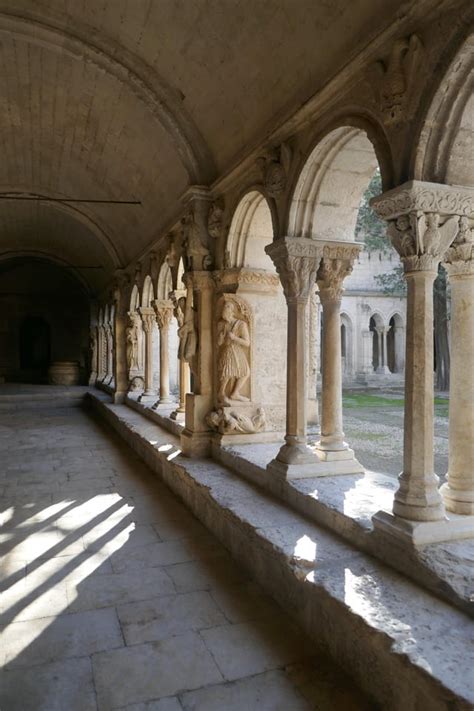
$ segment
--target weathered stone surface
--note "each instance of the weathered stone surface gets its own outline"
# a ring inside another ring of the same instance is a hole
[[[88,658],[75,658],[48,664],[38,664],[26,669],[25,668],[0,671],[0,703],[2,707],[11,711],[63,711],[67,709],[71,711],[96,711],[97,708],[91,662]]]
[[[189,630],[196,631],[224,624],[227,620],[208,592],[194,592],[149,599],[144,602],[135,602],[117,607],[117,612],[127,645],[158,641],[181,634]]]
[[[103,709],[112,709],[136,702],[151,700],[164,696],[171,696],[180,691],[222,681],[222,675],[200,637],[194,633],[188,633],[150,644],[137,645],[95,655],[93,659],[94,677],[97,691],[99,707]],[[126,683],[121,682],[126,678]]]
[[[227,544],[235,557],[244,563],[267,589],[300,620],[312,637],[338,657],[364,687],[377,698],[388,700],[393,708],[412,703],[415,697],[435,710],[453,702],[466,709],[474,698],[474,689],[470,688],[469,671],[471,662],[467,659],[465,641],[472,628],[466,617],[370,557],[350,548],[340,539],[293,514],[293,525],[297,521],[306,526],[304,551],[295,558],[291,548],[291,536],[296,538],[299,529],[269,526],[269,541],[264,528],[258,528],[258,520],[266,522],[266,512],[285,508],[236,476],[215,477],[215,463],[209,463],[209,474],[203,462],[174,459],[172,464],[160,460],[159,451],[155,450],[156,467],[168,485],[187,501],[193,512]],[[122,408],[98,405],[105,416],[137,451],[151,459],[147,443],[141,438],[135,414]],[[447,629],[459,629],[462,635],[453,635],[449,655],[457,648],[459,664],[456,669],[443,665],[433,644],[435,638],[445,638]],[[224,638],[221,645],[222,662],[228,664],[228,674],[239,674],[238,660],[233,657]],[[316,552],[320,535],[323,549],[322,563],[311,571],[311,556]],[[213,641],[218,649],[219,641],[216,631],[206,630],[201,635],[217,636]],[[130,415],[134,418],[134,434],[127,428]],[[289,535],[290,546],[282,535],[282,530]],[[180,565],[167,568],[172,577],[174,567],[178,570]],[[461,675],[459,662],[465,669]]]

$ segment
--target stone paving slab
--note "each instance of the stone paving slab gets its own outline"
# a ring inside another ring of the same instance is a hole
[[[189,460],[177,455],[170,459],[159,451],[166,445],[179,450],[179,443],[157,427],[152,439],[147,425],[139,415],[123,406],[108,404],[98,396],[96,403],[105,417],[178,495],[182,497],[205,524],[221,538],[232,552],[285,607],[305,626],[313,639],[344,662],[361,683],[387,708],[396,709],[415,705],[435,711],[448,708],[469,709],[474,701],[471,672],[474,661],[469,658],[467,636],[472,635],[472,624],[466,616],[368,555],[352,549],[342,540],[294,512],[292,522],[306,526],[303,536],[289,525],[269,526],[266,517],[267,507],[276,513],[276,521],[284,521],[288,508],[218,463],[210,460]],[[445,666],[433,646],[436,637],[451,647],[446,658],[457,658],[457,669],[452,674],[452,665]],[[228,658],[230,675],[234,658],[213,640],[224,667]],[[256,527],[259,510],[266,526]],[[330,548],[339,546],[342,553],[330,556]],[[466,635],[448,634],[448,630],[466,630]],[[166,569],[171,577],[179,565]],[[201,636],[217,634],[209,630],[200,632]],[[252,501],[248,509],[243,504]]]
[[[8,436],[0,439],[0,462],[6,447],[12,452],[11,462],[22,460],[22,466],[12,467],[13,484],[8,498],[0,498],[3,561],[0,580],[0,711],[90,711],[105,709],[136,711],[183,711],[182,694],[226,687],[225,679],[201,634],[206,630],[219,630],[218,655],[232,654],[237,625],[245,625],[252,663],[249,684],[261,667],[260,658],[267,664],[279,664],[275,676],[269,676],[262,687],[269,696],[274,682],[273,697],[281,692],[292,708],[301,702],[303,681],[285,672],[285,659],[294,659],[293,648],[306,649],[306,636],[297,629],[295,639],[273,639],[271,631],[260,624],[290,625],[286,615],[230,556],[225,549],[122,441],[77,407],[20,408],[0,415],[0,427],[8,421]],[[367,708],[367,699],[348,678],[342,684],[357,711]],[[313,671],[313,649],[311,644],[303,662]],[[94,479],[110,481],[110,490],[94,486]],[[334,689],[322,708],[333,709],[332,700],[338,695]],[[336,680],[342,678],[339,667],[328,661]],[[246,691],[242,701],[252,703],[253,695]],[[48,487],[49,478],[53,486],[48,496],[40,492]],[[205,703],[188,698],[187,705]]]

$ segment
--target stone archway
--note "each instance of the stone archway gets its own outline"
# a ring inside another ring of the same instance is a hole
[[[286,363],[286,306],[282,288],[272,260],[265,251],[265,247],[273,242],[273,223],[270,207],[264,195],[254,189],[241,199],[234,212],[226,244],[226,262],[229,268],[221,279],[221,293],[231,292],[245,300],[251,310],[253,319],[252,338],[249,355],[251,366],[250,389],[252,402],[264,408],[266,415],[266,429],[283,431],[285,420],[286,383],[285,379]]]

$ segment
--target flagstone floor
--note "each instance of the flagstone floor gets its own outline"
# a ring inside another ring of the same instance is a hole
[[[368,701],[334,663],[315,655],[313,647],[282,610],[236,565],[222,546],[149,471],[116,436],[79,407],[37,403],[32,408],[23,399],[21,407],[3,405],[0,414],[0,608],[1,634],[0,711],[89,711],[115,709],[136,711],[297,711],[305,709],[355,710],[372,708]]]

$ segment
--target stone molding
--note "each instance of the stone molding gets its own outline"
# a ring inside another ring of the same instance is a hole
[[[437,213],[445,216],[454,215],[474,218],[474,188],[459,186],[452,186],[421,181],[409,181],[399,186],[386,192],[370,201],[371,206],[379,217],[385,220],[391,220],[411,212]]]
[[[233,287],[242,286],[259,290],[268,290],[275,291],[280,284],[279,276],[265,270],[238,268],[234,268],[212,272],[217,289],[224,289],[227,287]]]
[[[170,323],[173,316],[173,303],[168,300],[154,300],[152,303],[155,314],[158,327],[160,330],[169,326]]]

